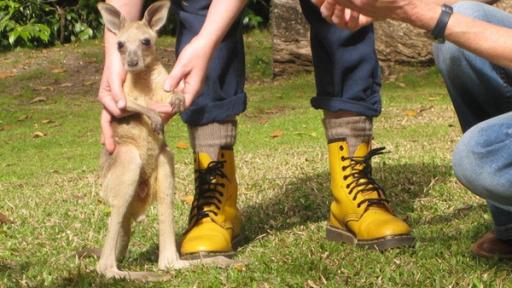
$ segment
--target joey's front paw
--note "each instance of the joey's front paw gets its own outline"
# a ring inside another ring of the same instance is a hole
[[[175,111],[173,112],[179,113],[183,112],[185,109],[185,98],[182,94],[178,93],[175,92],[171,97],[169,103],[173,109]]]
[[[164,126],[160,117],[158,116],[154,117],[151,117],[151,126],[154,132],[158,134],[162,134],[164,129]]]

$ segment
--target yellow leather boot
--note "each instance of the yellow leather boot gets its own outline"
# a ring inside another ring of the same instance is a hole
[[[329,141],[328,147],[329,151],[329,162],[331,178],[331,188],[334,199],[330,206],[330,214],[327,229],[327,240],[338,241],[380,250],[403,246],[409,246],[414,242],[414,238],[410,235],[411,229],[404,221],[394,215],[384,195],[384,191],[371,176],[371,166],[370,161],[373,156],[382,154],[383,147],[369,150],[369,143],[360,143],[351,157],[349,153],[349,146],[345,138]]]
[[[236,206],[237,198],[237,184],[235,172],[233,148],[220,148],[218,155],[218,161],[213,161],[207,153],[196,153],[195,158],[195,179],[196,185],[195,194],[189,217],[189,225],[184,234],[181,246],[181,254],[184,259],[194,259],[217,256],[233,256],[240,233],[241,220],[239,211]]]

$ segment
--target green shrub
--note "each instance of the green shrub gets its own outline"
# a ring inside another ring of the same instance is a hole
[[[0,0],[0,47],[8,47],[23,46],[34,47],[47,44],[51,41],[52,29],[56,20],[51,17],[53,8],[49,5],[36,0],[19,1],[9,0]]]
[[[0,0],[0,50],[7,50],[17,47],[27,47],[31,48],[51,46],[59,42],[64,43],[95,38],[103,33],[103,26],[100,14],[97,10],[96,5],[99,0]],[[268,23],[269,6],[270,0],[250,0],[242,18],[245,31],[263,27]],[[175,32],[175,21],[171,18],[169,23],[162,32],[167,35]],[[156,0],[145,1],[146,7]]]

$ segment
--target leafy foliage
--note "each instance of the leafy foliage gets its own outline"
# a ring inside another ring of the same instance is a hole
[[[250,0],[242,16],[242,23],[245,31],[250,30],[257,28],[265,27],[269,21],[269,14],[270,0]]]
[[[0,0],[0,47],[13,46],[26,46],[31,47],[40,46],[46,44],[50,41],[51,34],[51,30],[56,19],[52,19],[51,6],[36,0],[21,1],[5,0]]]
[[[50,46],[59,42],[65,43],[94,38],[104,33],[101,17],[95,6],[100,0],[0,0],[0,50],[7,50],[17,47],[27,47],[32,48]],[[250,0],[242,16],[242,21],[245,31],[266,26],[268,22],[270,0]],[[166,34],[173,34],[176,28],[175,21],[171,18],[169,23],[162,32]],[[145,1],[146,7],[156,0]]]
[[[83,40],[92,38],[102,33],[102,23],[99,14],[96,9],[97,0],[60,1],[54,0],[40,1],[42,0],[0,0],[0,49],[4,50],[15,47],[37,47],[53,45],[57,42],[63,43],[78,40]]]

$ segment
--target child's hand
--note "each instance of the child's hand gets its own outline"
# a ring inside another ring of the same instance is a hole
[[[214,49],[213,41],[204,41],[200,38],[196,37],[188,44],[184,48],[181,52],[171,72],[165,81],[164,86],[164,90],[169,91],[175,91],[185,96],[185,109],[189,107],[193,101],[201,91],[207,70],[209,61]]]
[[[112,116],[119,117],[123,115],[123,110],[126,105],[126,101],[124,93],[123,86],[126,76],[126,72],[122,65],[120,57],[115,57],[118,55],[110,55],[109,59],[105,63],[97,99],[100,101],[104,108],[101,114],[101,143],[105,145],[106,150],[111,154],[115,149],[115,145],[111,123]]]

